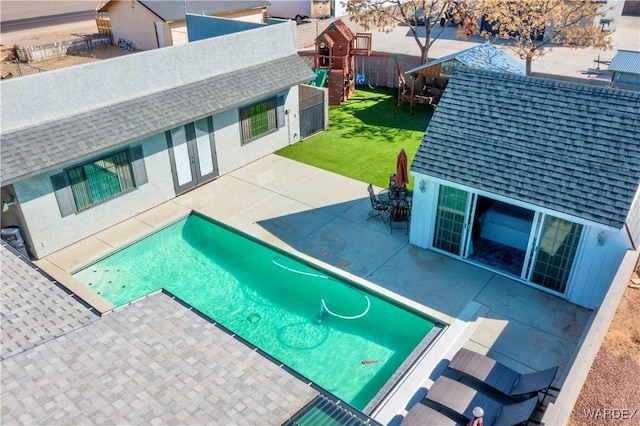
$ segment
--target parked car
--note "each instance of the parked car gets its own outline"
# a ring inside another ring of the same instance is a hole
[[[462,9],[461,5],[459,1],[452,1],[453,4],[446,9],[443,16],[440,19],[440,25],[444,27],[446,25],[452,23],[459,25],[465,20],[462,13]]]
[[[440,17],[440,25],[444,26],[448,23],[454,23],[457,25],[461,24],[463,21],[462,13],[460,13],[460,3],[457,1],[453,1],[454,4],[450,6],[445,10],[444,15]],[[417,8],[414,13],[409,19],[409,24],[417,26],[425,26],[425,17],[423,8]],[[437,19],[437,15],[435,18]]]
[[[423,8],[419,8],[418,7],[411,18],[409,23],[412,25],[419,26],[424,26],[425,22]]]

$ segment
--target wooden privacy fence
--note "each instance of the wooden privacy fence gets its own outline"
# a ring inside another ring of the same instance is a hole
[[[363,85],[367,85],[394,88],[398,88],[401,80],[404,78],[404,71],[421,65],[420,56],[415,56],[403,54],[395,54],[384,52],[374,52],[369,56],[355,56],[355,73],[364,77],[364,81],[360,82],[356,82],[356,86]],[[298,54],[309,67],[313,70],[315,53],[311,51],[299,51]]]
[[[94,34],[70,40],[61,41],[34,46],[16,46],[15,51],[16,57],[22,62],[32,62],[39,61],[76,52],[87,51],[97,48],[112,45],[113,41],[111,34]]]

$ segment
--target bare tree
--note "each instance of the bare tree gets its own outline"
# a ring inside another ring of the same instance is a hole
[[[451,12],[457,2],[453,0],[346,0],[346,8],[351,20],[357,23],[367,30],[377,28],[382,31],[388,32],[399,23],[407,25],[420,49],[421,63],[427,63],[430,48],[444,31],[447,17],[452,17]],[[422,37],[417,28],[424,25],[425,33]],[[441,25],[441,18],[444,20]]]
[[[531,74],[532,61],[551,51],[555,45],[577,49],[590,47],[604,50],[611,49],[610,32],[604,32],[599,20],[606,16],[606,6],[601,1],[590,0],[479,0],[473,4],[474,10],[466,10],[464,13],[482,17],[485,24],[489,24],[490,28],[475,29],[488,39],[494,38],[508,39],[513,42],[512,47],[525,62],[527,75]]]

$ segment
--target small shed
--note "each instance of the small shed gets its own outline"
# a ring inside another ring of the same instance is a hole
[[[615,87],[629,85],[640,87],[640,52],[636,51],[623,50],[619,50],[613,58],[608,68],[612,73],[612,83]]]
[[[437,104],[443,92],[454,69],[464,67],[522,75],[526,74],[524,65],[497,47],[489,43],[485,43],[434,60],[405,72],[411,79],[410,91],[407,87],[404,92],[400,92],[399,96],[410,101],[412,111],[413,103]]]
[[[589,309],[599,308],[627,252],[640,247],[640,167],[640,92],[459,67],[453,73],[446,93],[430,121],[410,168],[417,189],[413,194],[410,235],[410,242],[416,246],[440,252],[522,282]]]

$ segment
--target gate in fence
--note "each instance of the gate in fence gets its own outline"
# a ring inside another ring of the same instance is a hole
[[[300,125],[301,139],[305,138],[321,131],[325,130],[325,90],[313,88],[306,86],[300,86],[300,98],[299,102],[300,116]]]

